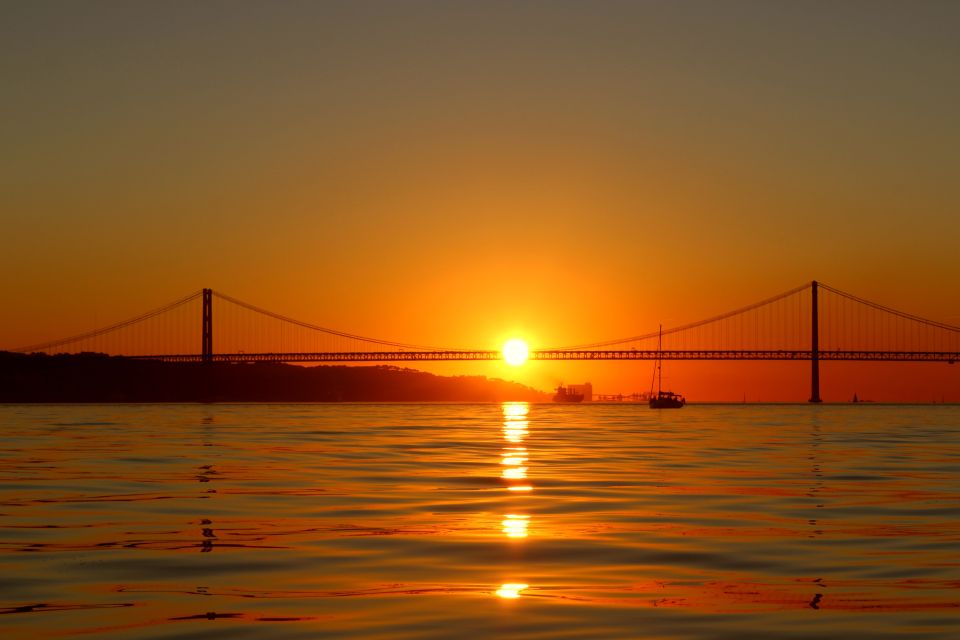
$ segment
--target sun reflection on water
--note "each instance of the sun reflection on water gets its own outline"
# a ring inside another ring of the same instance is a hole
[[[502,405],[504,415],[510,418],[524,417],[528,415],[529,409],[529,403],[525,402],[504,402]]]
[[[495,592],[497,596],[506,599],[515,599],[520,597],[520,592],[529,588],[529,585],[521,583],[505,583]]]
[[[526,467],[513,467],[511,468],[507,468],[503,470],[502,475],[503,479],[526,479]]]
[[[528,433],[525,420],[522,428],[514,426],[507,428],[505,425],[504,432],[505,439],[509,442],[517,443],[522,442]]]
[[[528,535],[529,519],[529,515],[507,514],[502,523],[502,532],[509,538],[526,538]]]
[[[511,402],[502,404],[503,416],[504,420],[503,425],[503,431],[505,439],[511,443],[522,443],[528,434],[529,421],[526,419],[529,411],[529,404],[520,402]]]
[[[503,435],[505,442],[501,451],[501,479],[506,482],[506,490],[516,493],[531,492],[533,488],[528,479],[529,453],[525,442],[529,434],[530,422],[528,418],[530,406],[526,403],[504,403],[502,407],[503,415]],[[524,509],[516,509],[505,515],[501,522],[501,530],[504,536],[512,541],[525,543],[529,535],[530,515],[522,512]],[[500,599],[518,599],[522,591],[529,586],[524,583],[504,583],[495,593]],[[518,507],[521,501],[529,498],[517,498],[515,502]]]
[[[529,433],[529,422],[527,418],[529,411],[529,404],[520,402],[511,402],[502,404],[503,418],[503,435],[507,444],[503,447],[501,455],[501,464],[503,468],[500,476],[506,480],[522,480],[527,478],[527,467],[528,455],[527,448],[523,446]]]

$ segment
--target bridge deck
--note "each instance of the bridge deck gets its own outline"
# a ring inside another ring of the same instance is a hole
[[[502,353],[494,350],[445,351],[318,352],[292,353],[250,353],[212,354],[212,361],[230,363],[281,362],[288,363],[311,362],[397,362],[420,361],[491,361],[502,360]],[[609,360],[653,360],[659,357],[665,360],[812,360],[811,350],[662,350],[624,350],[539,350],[530,352],[529,361]],[[924,351],[889,351],[819,350],[819,360],[864,361],[936,362],[954,363],[960,359],[960,352]],[[151,359],[172,362],[202,362],[202,354],[176,354],[169,355],[133,356],[139,359]]]

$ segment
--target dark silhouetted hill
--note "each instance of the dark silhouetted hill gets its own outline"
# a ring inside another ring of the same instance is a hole
[[[169,363],[88,353],[75,355],[53,355],[0,352],[0,402],[344,402],[357,401],[376,402],[409,401],[492,402],[515,400],[538,401],[547,399],[547,395],[519,384],[480,376],[449,377],[390,366],[325,366],[307,367],[282,364]]]

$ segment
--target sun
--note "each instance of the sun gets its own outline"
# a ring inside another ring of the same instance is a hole
[[[528,358],[529,350],[527,343],[520,339],[510,339],[504,345],[502,351],[504,359],[510,366],[519,366],[525,363]]]

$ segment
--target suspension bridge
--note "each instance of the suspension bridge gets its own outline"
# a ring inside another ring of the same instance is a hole
[[[814,281],[746,306],[693,323],[627,337],[600,342],[532,350],[528,359],[536,361],[586,360],[809,360],[811,367],[811,402],[820,402],[819,363],[824,360],[955,363],[960,357],[960,327],[920,317],[860,298],[825,284]],[[124,321],[60,339],[11,349],[16,352],[47,354],[93,352],[172,362],[231,363],[277,362],[292,363],[319,362],[475,361],[501,360],[502,352],[495,350],[425,346],[365,337],[304,322],[256,306],[211,289],[202,289],[178,300]]]

